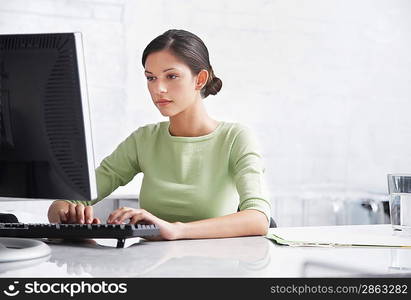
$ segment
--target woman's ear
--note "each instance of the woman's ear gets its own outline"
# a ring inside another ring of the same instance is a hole
[[[209,76],[209,72],[207,70],[203,69],[198,73],[196,83],[196,89],[201,90],[206,84]]]

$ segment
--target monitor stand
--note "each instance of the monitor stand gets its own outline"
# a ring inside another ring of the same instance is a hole
[[[10,262],[26,260],[34,259],[46,256],[50,254],[51,250],[49,246],[45,243],[41,241],[33,239],[17,238],[10,238],[0,237],[0,263],[6,262]]]

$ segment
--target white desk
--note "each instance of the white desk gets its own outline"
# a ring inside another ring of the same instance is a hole
[[[386,276],[411,276],[411,249],[367,248],[328,248],[306,247],[297,248],[277,245],[263,237],[244,237],[242,238],[165,241],[145,241],[125,249],[105,248],[92,244],[91,241],[77,244],[50,244],[52,251],[51,256],[34,261],[19,263],[0,264],[0,277],[73,277],[77,276],[86,277],[349,277],[381,275]]]
[[[365,248],[329,248],[280,246],[263,237],[244,237],[240,238],[167,241],[144,241],[124,249],[102,247],[90,241],[75,244],[63,243],[49,244],[52,250],[51,256],[34,261],[15,263],[0,264],[0,277],[73,277],[77,276],[86,277],[348,277],[381,276],[411,276],[411,249]]]

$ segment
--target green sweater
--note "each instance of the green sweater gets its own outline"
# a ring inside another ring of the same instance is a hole
[[[144,176],[139,196],[140,207],[162,219],[171,222],[187,222],[221,216],[233,213],[238,210],[253,209],[263,212],[269,220],[271,204],[265,191],[264,180],[264,169],[262,165],[262,158],[255,139],[247,128],[235,123],[220,122],[218,126],[212,133],[197,137],[182,137],[172,136],[169,132],[169,121],[140,127],[118,146],[113,153],[104,159],[96,170],[96,178],[98,194],[98,199],[91,201],[86,201],[87,205],[92,205],[109,195],[117,188],[126,184],[137,174],[142,172]]]

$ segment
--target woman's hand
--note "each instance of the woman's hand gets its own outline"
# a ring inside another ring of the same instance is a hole
[[[107,220],[107,223],[116,224],[122,224],[125,220],[129,219],[129,224],[143,223],[150,224],[154,224],[160,227],[160,233],[161,237],[157,239],[173,240],[178,239],[180,235],[180,230],[183,223],[178,222],[174,223],[171,223],[158,218],[147,211],[143,209],[137,209],[126,207],[121,207],[110,214]]]
[[[65,223],[86,224],[99,224],[102,222],[97,218],[93,217],[93,206],[84,206],[83,204],[79,204],[69,203],[68,209],[63,209],[63,208],[58,210],[58,216],[59,218],[58,223]]]

